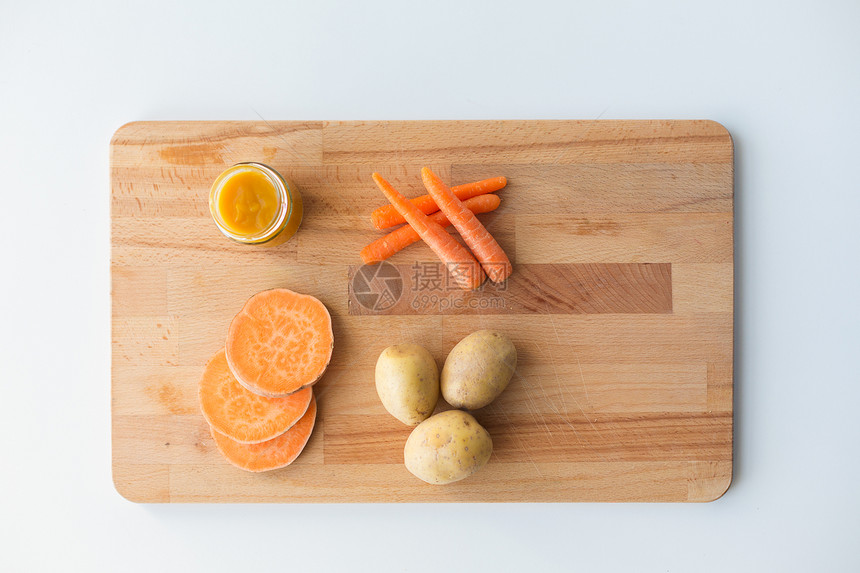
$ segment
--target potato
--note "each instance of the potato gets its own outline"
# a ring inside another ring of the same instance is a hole
[[[408,343],[391,346],[383,350],[377,361],[375,373],[375,380],[377,392],[383,405],[388,412],[406,425],[415,426],[428,418],[434,410],[440,393],[438,367],[432,355],[420,345]]]
[[[407,440],[404,450],[404,459],[407,469],[418,478],[430,484],[446,484],[461,480],[473,474],[487,463],[492,453],[493,444],[489,434],[471,414],[457,410],[450,410],[435,415],[419,424],[412,432]]]
[[[489,330],[480,330],[467,336],[458,343],[448,355],[441,374],[441,392],[446,401],[454,407],[471,410],[483,407],[491,403],[506,388],[512,377],[517,365],[517,354],[516,349],[508,337],[498,332]]]

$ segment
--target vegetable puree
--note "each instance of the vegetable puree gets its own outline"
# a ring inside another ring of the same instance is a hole
[[[296,233],[303,217],[303,209],[301,195],[294,185],[273,169],[260,163],[240,163],[229,168],[219,175],[211,188],[209,202],[211,214],[216,224],[224,235],[240,243],[273,246],[283,243]]]
[[[264,173],[252,168],[243,168],[235,171],[226,178],[222,185],[216,207],[224,224],[233,232],[240,235],[250,235],[258,233],[269,227],[277,215],[279,203],[278,194],[273,183]]]

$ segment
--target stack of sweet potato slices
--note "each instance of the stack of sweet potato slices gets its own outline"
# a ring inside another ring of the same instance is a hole
[[[217,448],[230,463],[244,470],[258,472],[281,468],[293,462],[303,450],[314,428],[317,406],[312,387],[321,377],[330,360],[333,347],[333,334],[330,315],[324,305],[314,297],[283,289],[274,289],[255,294],[231,322],[224,348],[218,351],[207,364],[199,384],[199,398],[202,412],[208,423]]]

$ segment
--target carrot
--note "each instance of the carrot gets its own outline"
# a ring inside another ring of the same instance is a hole
[[[410,225],[404,225],[371,243],[363,248],[360,254],[365,264],[375,264],[392,256],[397,252],[420,240],[419,236]],[[474,213],[485,213],[496,209],[500,203],[500,199],[497,195],[487,194],[470,198],[463,202],[464,206]],[[437,211],[428,217],[443,227],[447,227],[451,225],[443,213]]]
[[[506,177],[497,177],[452,187],[451,190],[459,199],[464,201],[472,197],[494,192],[506,186]],[[405,223],[403,216],[391,205],[385,205],[373,211],[371,217],[374,227],[380,230]],[[424,195],[410,200],[424,214],[430,215],[440,209],[429,195]]]
[[[307,411],[295,424],[285,432],[272,439],[261,443],[249,444],[240,443],[220,433],[210,426],[210,432],[219,451],[233,465],[247,471],[260,472],[281,468],[291,464],[303,450],[307,443],[314,427],[317,410],[316,398],[312,395]]]
[[[437,255],[446,266],[454,281],[464,289],[476,289],[483,283],[486,277],[480,266],[468,250],[464,247],[440,225],[432,220],[398,192],[378,173],[373,173],[373,179],[391,203],[417,233]]]
[[[314,297],[297,293],[286,289],[272,289],[253,295],[231,322],[226,341],[226,361],[236,380],[251,392],[272,398],[287,396],[315,383],[322,375],[330,361],[333,345],[333,334],[330,314],[322,303]]]
[[[512,266],[507,256],[492,236],[475,216],[429,168],[425,167],[421,171],[424,184],[430,195],[457,230],[483,268],[486,273],[493,282],[502,282],[507,279],[512,271]]]
[[[206,420],[216,430],[239,443],[258,443],[270,440],[282,434],[295,424],[305,413],[310,403],[312,394],[311,388],[307,388],[283,398],[267,398],[253,393],[239,384],[228,367],[224,349],[220,349],[210,360],[199,383],[198,393],[201,409]]]

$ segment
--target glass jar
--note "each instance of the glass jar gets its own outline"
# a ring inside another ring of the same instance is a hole
[[[234,165],[220,174],[211,187],[209,199],[210,212],[219,230],[227,237],[237,242],[250,245],[273,246],[282,244],[297,232],[303,217],[303,208],[301,194],[295,186],[274,169],[261,163],[247,162]]]

